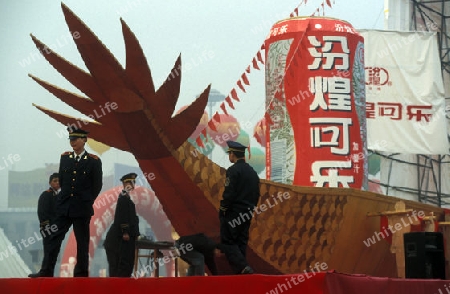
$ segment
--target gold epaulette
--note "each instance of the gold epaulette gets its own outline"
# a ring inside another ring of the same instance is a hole
[[[98,159],[100,158],[96,155],[92,154],[89,153],[88,155],[93,158],[97,160]]]
[[[68,155],[72,154],[71,153],[70,151],[67,151],[63,153],[62,152],[61,156]]]

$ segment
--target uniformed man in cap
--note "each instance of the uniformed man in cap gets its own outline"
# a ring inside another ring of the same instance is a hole
[[[88,273],[89,264],[90,220],[94,213],[93,204],[100,192],[102,187],[102,164],[100,158],[95,155],[88,153],[85,149],[85,145],[87,141],[87,131],[72,126],[68,128],[70,144],[74,151],[62,153],[60,160],[59,171],[61,191],[57,196],[56,211],[57,216],[55,222],[57,226],[57,230],[51,237],[51,242],[46,260],[38,274],[32,277],[52,277],[62,242],[68,230],[72,225],[77,244],[77,262],[74,269],[73,277],[86,277],[90,274]]]
[[[60,192],[59,175],[58,173],[53,173],[49,178],[49,184],[50,186],[47,190],[43,191],[39,197],[38,202],[37,212],[39,221],[40,229],[43,239],[43,244],[44,258],[42,264],[47,264],[45,258],[49,256],[46,253],[49,247],[52,230],[52,226],[54,223],[56,216],[56,195]],[[38,274],[30,274],[29,277],[33,277]]]
[[[237,142],[231,141],[227,141],[228,149],[227,151],[230,162],[234,164],[226,170],[225,188],[220,203],[219,217],[220,223],[221,245],[220,249],[226,254],[227,259],[236,274],[248,274],[253,273],[253,269],[248,265],[246,258],[246,250],[249,237],[249,230],[254,208],[258,203],[260,195],[260,181],[258,175],[250,165],[245,162],[245,146]]]
[[[114,217],[114,221],[109,230],[106,236],[104,244],[105,249],[109,266],[109,277],[130,277],[133,271],[135,251],[135,244],[136,238],[140,235],[139,230],[139,220],[136,212],[135,205],[131,199],[129,192],[135,188],[136,173],[131,173],[124,175],[121,179],[123,185],[123,189],[118,198]]]

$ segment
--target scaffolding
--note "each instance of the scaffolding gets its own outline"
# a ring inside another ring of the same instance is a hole
[[[449,45],[450,41],[449,31],[447,29],[450,24],[450,0],[411,0],[411,13],[410,30],[417,31],[434,31],[438,33],[438,38],[443,75],[450,75],[450,57],[449,59],[450,49]]]

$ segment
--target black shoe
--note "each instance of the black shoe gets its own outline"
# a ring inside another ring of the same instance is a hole
[[[254,273],[253,269],[249,266],[246,266],[241,272],[241,274],[252,274]]]
[[[31,278],[46,277],[52,277],[54,276],[50,274],[46,274],[42,272],[37,272],[39,273],[30,274],[27,276]]]

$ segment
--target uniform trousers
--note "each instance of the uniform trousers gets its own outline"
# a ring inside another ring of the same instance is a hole
[[[220,249],[225,255],[234,272],[238,274],[248,265],[246,258],[246,251],[249,238],[249,230],[251,222],[250,212],[249,214],[247,210],[241,212],[228,209],[225,214],[223,212],[219,212],[220,228],[221,242]],[[242,213],[248,213],[247,218],[242,217]]]
[[[91,217],[76,217],[58,216],[55,221],[58,230],[50,236],[48,251],[44,257],[41,272],[42,273],[48,276],[53,276],[55,267],[62,243],[71,226],[73,226],[73,231],[76,239],[77,247],[77,254],[76,259],[77,261],[73,272],[74,277],[89,277],[89,253],[90,231],[89,225]]]
[[[135,238],[131,237],[128,241],[123,240],[121,235],[118,240],[113,245],[105,244],[105,248],[109,267],[109,277],[130,277],[133,271],[134,264],[135,260]]]

